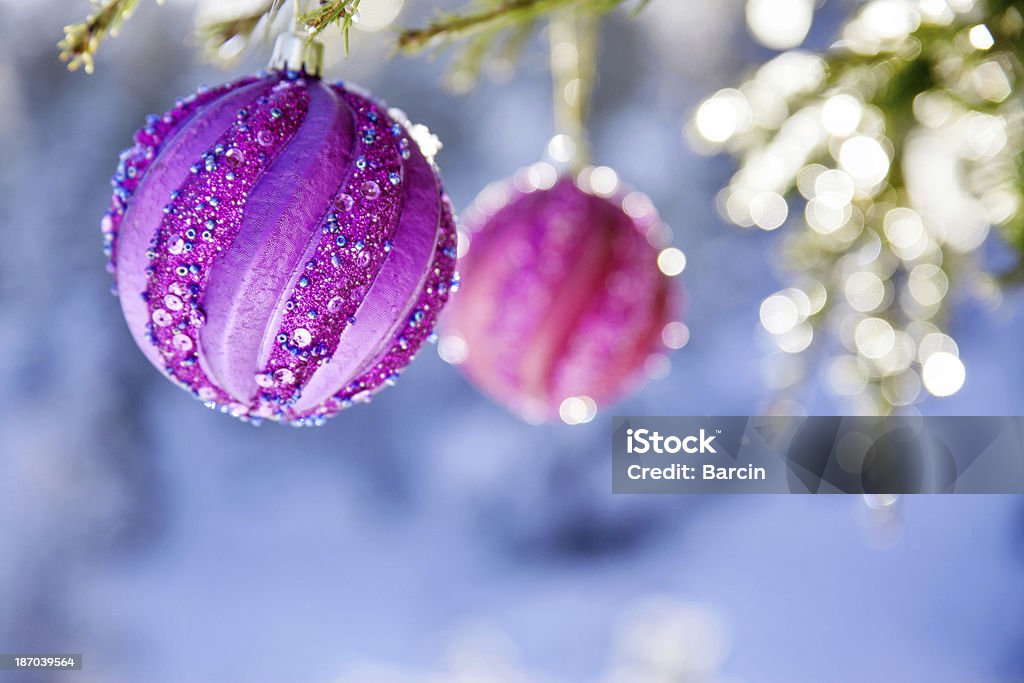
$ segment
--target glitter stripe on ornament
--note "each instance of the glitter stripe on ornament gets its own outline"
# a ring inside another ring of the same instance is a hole
[[[403,168],[398,143],[404,128],[397,129],[399,135],[383,134],[395,124],[372,101],[338,87],[335,92],[352,108],[357,120],[357,155],[350,175],[336,191],[303,258],[303,264],[290,285],[290,293],[282,312],[273,346],[256,381],[264,388],[260,393],[261,410],[279,410],[281,418],[293,420],[301,416],[301,410],[288,407],[304,395],[326,398],[338,387],[338,383],[324,393],[316,387],[332,381],[342,384],[353,374],[333,379],[343,365],[338,355],[357,351],[379,339],[381,332],[374,329],[373,320],[364,317],[365,309],[384,303],[392,307],[411,298],[415,291],[371,291],[376,279],[389,255],[404,250],[397,237],[400,215],[403,222],[431,208],[423,205],[403,213],[405,198],[413,188],[402,186]],[[360,330],[371,335],[357,344],[338,344],[349,328]],[[311,391],[305,384],[322,371],[329,377],[318,379]],[[436,191],[437,181],[428,166],[426,182]],[[426,268],[429,256],[415,266],[417,279]],[[436,209],[432,218],[420,217],[437,224]]]
[[[131,199],[117,236],[116,250],[125,256],[118,259],[117,284],[122,310],[137,345],[156,367],[164,370],[165,362],[151,341],[147,329],[151,314],[145,296],[148,283],[149,252],[155,245],[155,237],[161,224],[175,203],[172,195],[189,176],[191,167],[199,161],[202,153],[214,145],[224,132],[236,122],[237,110],[269,91],[272,83],[257,82],[232,89],[194,113],[190,121],[165,140],[154,162],[148,167]]]
[[[261,97],[247,109],[239,112],[237,121],[191,168],[191,175],[177,191],[173,205],[159,229],[147,297],[151,322],[148,329],[166,361],[169,374],[195,392],[203,399],[227,404],[233,414],[244,415],[248,408],[223,390],[216,375],[208,376],[205,367],[200,367],[202,331],[207,318],[201,305],[216,260],[221,252],[229,248],[242,225],[247,197],[275,158],[287,145],[305,117],[310,99],[305,89],[293,81],[279,81],[268,96]]]
[[[305,274],[309,243],[320,236],[317,219],[328,209],[353,160],[355,139],[353,115],[344,101],[318,80],[308,79],[303,87],[310,97],[309,112],[293,139],[248,196],[241,228],[232,247],[224,253],[214,270],[204,303],[210,324],[203,330],[202,341],[211,369],[223,388],[237,399],[253,406],[260,388],[256,375],[274,349],[280,321],[286,312],[286,296],[281,293],[291,291]],[[291,388],[293,382],[281,383]]]
[[[375,391],[396,381],[401,370],[411,362],[423,344],[436,338],[433,332],[439,315],[450,295],[458,289],[460,280],[456,270],[456,250],[457,236],[454,217],[449,198],[442,190],[441,195],[441,220],[431,269],[413,309],[391,340],[390,347],[368,372],[353,381],[342,391],[335,395],[333,405],[345,407],[353,402],[367,401]]]
[[[133,145],[121,153],[117,170],[111,181],[113,193],[109,210],[101,222],[104,250],[109,259],[108,272],[116,276],[116,247],[121,225],[128,207],[146,172],[157,156],[190,122],[206,109],[207,105],[228,93],[255,82],[255,77],[246,77],[212,89],[203,87],[198,92],[178,100],[173,108],[162,116],[148,115],[146,125],[136,131]]]

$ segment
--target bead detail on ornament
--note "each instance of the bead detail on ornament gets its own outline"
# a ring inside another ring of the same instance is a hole
[[[237,168],[238,167],[245,163],[245,154],[239,148],[232,148],[227,150],[225,156],[230,166]],[[206,227],[213,227],[213,225],[209,225]]]
[[[309,346],[312,340],[312,336],[308,330],[304,328],[296,328],[292,334],[292,341],[297,347],[302,348]]]
[[[370,180],[363,183],[360,188],[364,196],[368,199],[373,200],[380,196],[380,186],[374,181]]]
[[[335,206],[341,211],[346,213],[352,210],[354,204],[354,200],[352,196],[343,192],[336,197]]]

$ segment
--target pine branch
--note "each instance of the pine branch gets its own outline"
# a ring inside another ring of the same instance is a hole
[[[407,54],[415,54],[430,48],[440,51],[460,41],[466,41],[465,47],[455,61],[448,79],[449,86],[458,91],[468,90],[474,85],[485,65],[496,64],[503,66],[514,64],[523,47],[535,32],[541,20],[558,15],[585,15],[599,16],[627,3],[627,0],[477,0],[476,4],[464,11],[455,13],[441,13],[424,27],[405,30],[398,36],[398,49]],[[636,0],[631,15],[635,14],[648,4],[649,0]]]
[[[407,53],[415,53],[434,46],[443,46],[480,33],[502,31],[535,21],[554,12],[570,9],[598,13],[605,13],[621,4],[626,0],[498,0],[482,7],[461,13],[442,13],[425,27],[403,31],[399,36],[398,48]],[[640,0],[639,10],[648,0]]]
[[[96,5],[95,11],[87,17],[84,22],[65,26],[64,31],[65,37],[58,44],[61,60],[68,63],[68,69],[73,71],[83,67],[85,72],[90,74],[94,72],[94,57],[101,43],[108,35],[112,37],[116,36],[123,22],[129,18],[138,5],[138,0],[107,0],[101,4]]]
[[[836,49],[818,58],[803,52],[785,53],[766,64],[745,84],[719,91],[698,107],[689,135],[702,152],[726,151],[739,161],[739,168],[720,198],[723,214],[739,225],[773,230],[789,224],[779,264],[795,273],[792,285],[766,298],[761,309],[762,325],[786,354],[835,353],[827,375],[836,391],[851,398],[858,412],[888,413],[918,400],[924,391],[941,397],[960,389],[957,385],[929,382],[928,359],[935,352],[959,353],[948,329],[954,287],[960,287],[992,306],[999,300],[998,286],[1024,283],[1024,262],[1004,274],[987,272],[980,249],[990,224],[1024,254],[1024,123],[1019,83],[1024,82],[1024,19],[1013,0],[987,0],[968,13],[928,17],[895,36],[857,14],[845,23]],[[792,396],[815,363],[804,361],[783,380]],[[966,211],[980,216],[982,220],[947,219],[934,204],[943,193],[951,198],[942,211]],[[932,158],[938,166],[955,163],[955,177],[929,175],[925,168]],[[775,93],[782,116],[772,116],[762,94]]]
[[[312,39],[318,35],[332,24],[339,26],[343,35],[346,56],[349,51],[349,33],[352,26],[358,22],[359,15],[358,11],[360,0],[332,0],[322,4],[315,9],[300,15],[297,23],[303,26]]]
[[[465,38],[473,38],[458,63],[454,80],[471,86],[483,64],[494,54],[493,45],[502,44],[498,58],[504,63],[511,62],[534,31],[539,20],[559,12],[585,12],[599,15],[624,4],[628,0],[477,0],[478,6],[459,13],[443,13],[425,27],[403,31],[398,37],[398,50],[408,53],[418,52],[430,46],[444,47]],[[59,44],[62,59],[72,71],[82,67],[88,73],[93,73],[95,53],[106,36],[115,36],[122,24],[138,6],[139,0],[94,0],[97,8],[85,21],[65,27],[65,37]],[[199,28],[197,32],[199,42],[208,54],[216,54],[226,43],[239,38],[249,39],[263,20],[272,21],[284,4],[284,0],[264,0],[263,4],[244,14],[215,21]],[[360,0],[320,0],[319,6],[298,16],[296,24],[313,39],[333,24],[342,32],[347,55],[350,29],[358,22]],[[649,0],[634,0],[633,15],[648,4]]]
[[[273,22],[286,0],[266,0],[262,5],[243,15],[217,20],[201,26],[196,33],[198,40],[207,55],[217,55],[223,46],[233,40],[241,38],[248,41],[262,20],[266,18],[268,23]]]

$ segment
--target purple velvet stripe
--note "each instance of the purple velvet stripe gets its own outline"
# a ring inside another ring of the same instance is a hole
[[[358,323],[345,328],[330,362],[318,368],[302,390],[302,395],[292,409],[297,414],[305,413],[322,404],[386,355],[397,333],[407,322],[411,311],[417,302],[417,294],[429,272],[437,240],[441,206],[438,182],[431,167],[418,150],[414,150],[405,167],[405,196],[399,224],[392,240],[393,246],[355,315]]]
[[[163,207],[170,199],[170,192],[180,186],[188,176],[190,167],[234,122],[237,110],[264,94],[274,83],[261,80],[225,94],[194,113],[191,120],[165,144],[152,164],[147,170],[138,188],[131,199],[118,233],[118,292],[124,315],[136,343],[153,365],[163,372],[165,364],[157,348],[149,340],[146,329],[149,319],[148,307],[141,294],[147,289],[146,269],[150,262],[146,253],[155,232],[163,221]]]
[[[309,81],[310,110],[291,143],[271,165],[246,201],[242,226],[232,245],[215,265],[203,299],[208,322],[200,334],[207,367],[221,387],[241,401],[252,401],[257,391],[255,376],[266,360],[283,309],[283,293],[290,292],[299,275],[299,262],[311,239],[319,236],[319,220],[349,169],[355,137],[353,118],[346,104],[320,81]]]

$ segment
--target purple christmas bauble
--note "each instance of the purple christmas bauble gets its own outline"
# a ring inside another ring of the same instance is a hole
[[[349,88],[289,72],[273,71],[200,92],[179,101],[168,114],[150,117],[120,161],[111,208],[103,221],[105,246],[126,320],[137,344],[155,366],[207,404],[248,420],[267,418],[311,425],[393,382],[428,337],[453,285],[456,240],[451,209],[433,164],[413,140],[400,114]]]
[[[519,175],[515,182],[487,188],[465,214],[464,254],[458,265],[466,283],[446,314],[440,350],[443,357],[458,364],[471,381],[493,398],[533,422],[561,417],[571,423],[588,421],[599,407],[619,398],[635,384],[647,363],[667,346],[677,346],[683,325],[672,317],[676,297],[667,275],[659,269],[659,252],[651,243],[663,239],[666,230],[648,199],[639,193],[619,194],[602,178],[600,191],[582,189],[570,176],[556,179],[550,166],[540,165]],[[614,178],[609,168],[597,174]]]

